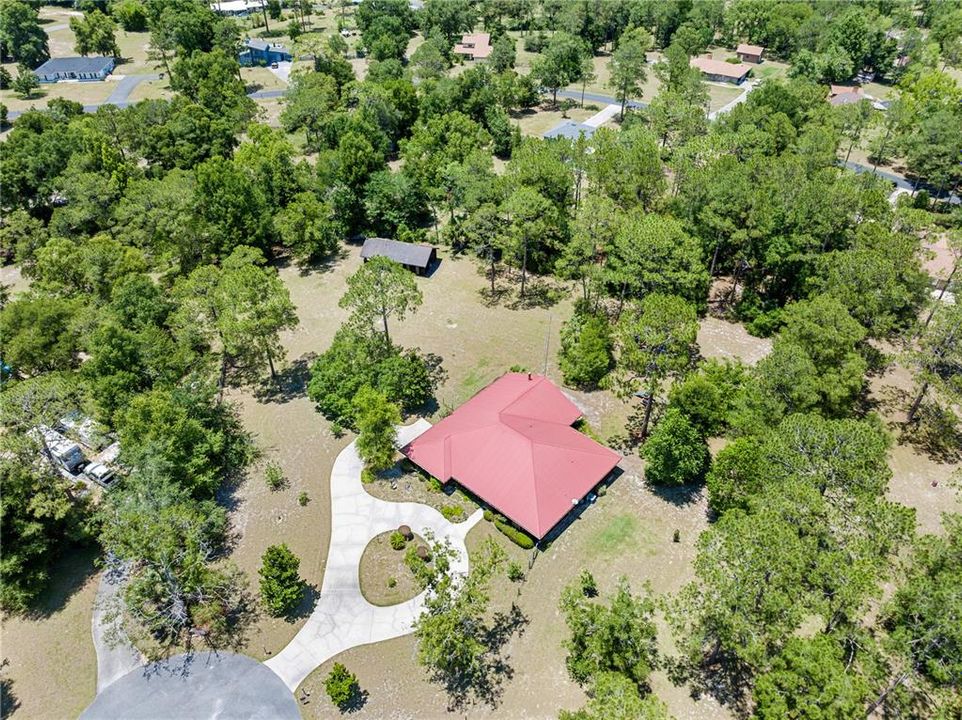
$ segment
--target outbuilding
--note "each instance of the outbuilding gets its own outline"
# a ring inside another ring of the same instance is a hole
[[[43,83],[52,83],[60,81],[102,81],[112,72],[115,66],[115,61],[113,57],[67,57],[63,58],[51,58],[33,71],[38,80]]]
[[[378,256],[387,257],[419,275],[425,275],[434,266],[437,261],[436,249],[431,245],[401,242],[389,239],[368,237],[365,241],[361,251],[361,258],[365,261],[372,257]]]
[[[493,382],[449,415],[400,450],[407,458],[443,483],[454,481],[536,538],[543,538],[576,508],[593,489],[609,477],[621,460],[621,456],[571,426],[583,415],[577,406],[548,378],[530,373],[507,373]]]
[[[759,64],[762,60],[765,49],[763,46],[759,46],[742,43],[737,46],[736,50],[736,54],[741,61],[746,63]]]

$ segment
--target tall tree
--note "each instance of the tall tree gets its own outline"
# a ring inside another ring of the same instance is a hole
[[[21,0],[4,0],[0,5],[0,54],[4,59],[10,58],[31,68],[36,67],[49,57],[48,39],[46,33],[40,25],[38,11],[34,6]]]
[[[115,37],[116,25],[112,18],[95,9],[84,14],[83,18],[71,18],[70,27],[75,36],[75,49],[77,53],[83,56],[95,53],[105,56],[110,55],[116,57],[120,55],[120,50]]]
[[[622,315],[616,335],[617,359],[614,381],[618,394],[628,399],[641,389],[644,393],[645,411],[640,433],[642,438],[646,437],[653,407],[662,384],[669,376],[683,372],[691,365],[694,352],[698,326],[694,306],[677,296],[652,293],[630,308]]]
[[[630,98],[642,96],[643,85],[647,78],[647,61],[646,54],[652,44],[652,36],[643,28],[635,28],[624,32],[621,36],[609,62],[610,77],[608,84],[615,92],[616,98],[621,102],[621,117],[624,117],[625,106]]]
[[[584,57],[590,55],[590,50],[581,39],[562,31],[552,35],[542,53],[532,63],[531,74],[541,85],[551,91],[553,104],[557,104],[557,91],[580,79],[584,71]]]
[[[411,273],[396,262],[385,257],[378,256],[369,259],[347,281],[348,289],[339,301],[339,307],[351,309],[350,323],[364,332],[370,332],[374,323],[381,321],[385,345],[391,345],[387,318],[394,316],[400,321],[422,304],[423,297]]]
[[[297,315],[286,288],[273,268],[265,266],[263,256],[253,248],[241,246],[234,250],[220,268],[211,265],[198,267],[188,276],[177,281],[173,290],[178,307],[172,320],[179,335],[188,342],[203,343],[215,349],[220,358],[220,386],[223,391],[229,366],[239,366],[253,373],[266,362],[273,378],[276,373],[274,361],[283,358],[284,350],[279,338],[280,331],[297,326]]]

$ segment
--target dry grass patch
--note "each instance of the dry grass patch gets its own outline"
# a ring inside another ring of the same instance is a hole
[[[30,618],[4,617],[2,621],[2,657],[10,661],[2,675],[12,681],[11,691],[17,703],[11,716],[19,720],[49,720],[53,718],[76,718],[93,699],[96,693],[97,662],[91,635],[91,617],[99,580],[93,565],[95,554],[93,550],[70,549],[51,569],[52,585],[41,598],[36,612]],[[4,708],[5,718],[9,709]]]
[[[368,602],[378,606],[389,606],[398,604],[414,598],[421,590],[412,572],[404,560],[407,548],[413,545],[427,546],[427,542],[417,534],[400,549],[394,549],[390,543],[391,532],[385,532],[373,538],[365,549],[359,565],[359,576],[361,593]]]

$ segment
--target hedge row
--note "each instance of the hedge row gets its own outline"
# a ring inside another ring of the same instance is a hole
[[[495,519],[494,524],[497,529],[517,545],[525,549],[530,549],[534,547],[535,543],[534,539],[526,533],[505,522],[503,522],[499,519]]]

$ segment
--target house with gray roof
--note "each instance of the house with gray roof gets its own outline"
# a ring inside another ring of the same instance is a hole
[[[112,72],[115,66],[115,61],[113,57],[66,57],[64,58],[51,58],[33,71],[38,80],[43,83],[54,83],[62,80],[83,81],[102,81]]]
[[[437,261],[436,249],[429,245],[401,242],[389,239],[368,237],[365,241],[361,251],[361,258],[366,262],[369,258],[378,256],[387,257],[419,275],[425,275]]]
[[[543,134],[543,139],[563,138],[571,140],[576,140],[582,135],[589,139],[597,129],[593,126],[578,122],[569,119],[564,121]]]

